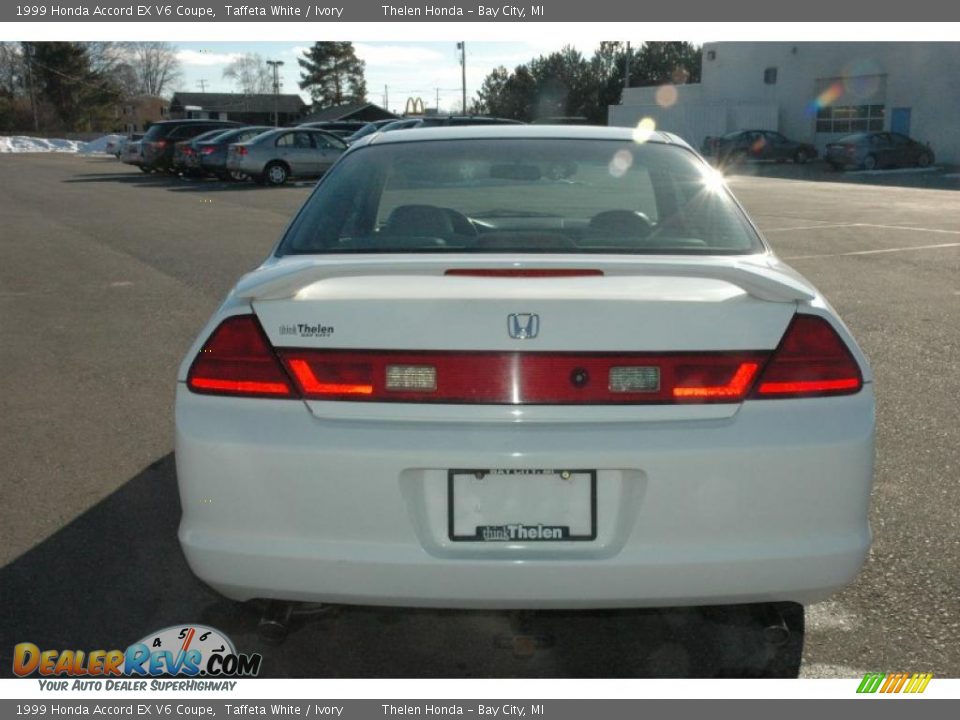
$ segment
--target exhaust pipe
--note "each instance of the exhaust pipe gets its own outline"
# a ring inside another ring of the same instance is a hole
[[[775,646],[781,646],[787,643],[790,637],[791,632],[778,605],[772,604],[766,604],[760,607],[760,616],[764,640],[768,643]]]
[[[289,632],[294,603],[286,601],[269,600],[262,614],[257,627],[257,631],[260,637],[265,641],[272,644],[278,644],[283,643]]]

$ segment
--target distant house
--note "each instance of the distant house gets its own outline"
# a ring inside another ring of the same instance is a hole
[[[179,92],[174,94],[169,106],[169,118],[174,119],[209,119],[230,120],[252,124],[273,125],[275,111],[278,116],[278,124],[282,125],[300,121],[308,107],[298,94],[255,94]]]
[[[116,114],[115,129],[124,132],[144,132],[151,123],[168,118],[169,103],[162,98],[148,95],[142,95],[127,99],[116,107]]]
[[[352,103],[315,110],[298,122],[339,121],[364,121],[368,122],[387,119],[400,119],[397,115],[373,103]]]

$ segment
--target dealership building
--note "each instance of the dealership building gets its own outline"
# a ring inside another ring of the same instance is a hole
[[[701,82],[695,84],[625,88],[621,104],[609,107],[609,125],[634,126],[645,117],[653,119],[658,129],[674,132],[699,149],[704,138],[742,129],[777,130],[792,139],[814,143],[821,152],[827,143],[853,132],[876,130],[900,132],[931,146],[939,162],[960,164],[960,43],[908,42],[723,42],[703,44]]]

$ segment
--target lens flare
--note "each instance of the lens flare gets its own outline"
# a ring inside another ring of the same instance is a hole
[[[633,132],[633,141],[641,144],[647,142],[656,130],[656,123],[651,117],[642,118]]]
[[[844,83],[843,79],[838,79],[821,92],[808,106],[807,113],[810,117],[816,116],[818,111],[831,105],[844,94]]]
[[[725,180],[723,174],[719,171],[713,168],[707,168],[704,172],[703,179],[703,183],[706,190],[712,193],[719,193],[725,188]]]
[[[678,96],[677,88],[671,84],[666,84],[657,88],[655,95],[656,102],[660,107],[667,108],[671,107],[677,102]]]
[[[612,177],[617,178],[623,177],[632,165],[633,161],[633,154],[624,149],[621,149],[615,153],[609,164],[609,172]]]

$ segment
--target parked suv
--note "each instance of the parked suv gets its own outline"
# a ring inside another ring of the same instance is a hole
[[[152,124],[141,141],[142,161],[140,167],[144,172],[164,171],[172,169],[175,143],[193,138],[210,130],[220,128],[227,129],[243,125],[237,122],[221,120],[188,119],[160,121]]]

